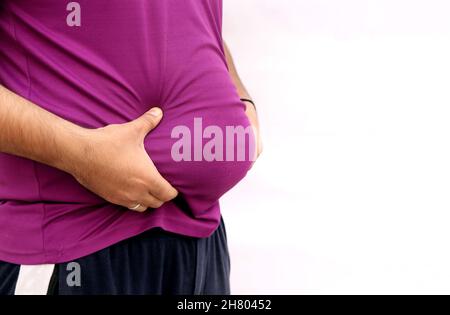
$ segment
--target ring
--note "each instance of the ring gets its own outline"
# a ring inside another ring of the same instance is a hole
[[[133,210],[137,210],[140,206],[141,208],[141,203],[140,205],[139,203],[135,206],[128,209]]]

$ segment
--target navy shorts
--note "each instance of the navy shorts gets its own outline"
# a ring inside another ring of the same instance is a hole
[[[193,238],[164,231],[159,228],[155,228],[90,255],[70,262],[55,265],[45,266],[46,269],[51,268],[45,288],[47,294],[58,295],[91,295],[95,294],[132,295],[230,295],[230,260],[224,223],[222,218],[220,224],[214,233],[208,238]],[[24,266],[0,262],[0,295],[11,295],[17,293],[18,289],[29,286],[28,281],[38,273],[20,271]],[[40,279],[38,284],[43,285]]]

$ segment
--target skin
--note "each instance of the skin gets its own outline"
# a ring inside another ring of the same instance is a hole
[[[238,73],[235,65],[228,45],[224,42],[225,54],[230,74],[231,77],[237,89],[240,98],[252,99],[246,88],[243,83]],[[263,147],[261,138],[259,121],[256,109],[251,103],[245,102],[246,106],[246,113],[252,125],[254,133],[257,139],[256,144],[257,144],[257,148],[256,152],[258,158],[261,153],[262,153]]]
[[[160,174],[145,150],[144,145],[144,137],[155,128],[164,116],[160,108],[154,107],[136,120],[123,124],[113,124],[97,129],[89,129],[78,126],[43,109],[0,85],[0,151],[29,159],[54,167],[70,174],[82,185],[108,202],[129,208],[142,205],[133,211],[143,212],[150,208],[159,208],[162,204],[175,198],[178,193]],[[231,75],[241,97],[250,98],[238,75],[227,47],[226,53]],[[255,108],[248,103],[246,112],[259,138],[259,126]],[[258,156],[262,148],[258,148]]]

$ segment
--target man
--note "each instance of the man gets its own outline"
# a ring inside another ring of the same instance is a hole
[[[221,35],[222,0],[157,0],[111,1],[87,0],[74,2],[57,0],[2,0],[0,4],[0,164],[0,294],[229,294],[229,260],[224,223],[221,217],[218,199],[242,178],[253,162],[217,158],[217,152],[239,147],[239,140],[231,145],[214,142],[215,161],[205,162],[198,153],[194,162],[175,162],[170,155],[175,127],[182,126],[192,129],[192,122],[199,119],[221,131],[229,127],[252,127],[257,143],[257,154],[261,152],[257,115],[251,99],[240,80]],[[196,138],[202,145],[207,139]],[[206,138],[213,136],[205,130]]]

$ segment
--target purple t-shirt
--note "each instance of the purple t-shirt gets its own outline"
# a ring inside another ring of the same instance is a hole
[[[154,227],[161,227],[168,231],[195,237],[207,237],[216,229],[220,219],[219,198],[244,177],[251,164],[249,159],[224,161],[220,160],[176,161],[171,152],[176,141],[172,133],[180,125],[192,130],[192,151],[199,138],[202,146],[209,140],[201,137],[194,139],[194,118],[201,118],[203,127],[215,126],[225,130],[227,126],[249,126],[244,104],[240,100],[228,72],[222,41],[222,0],[81,0],[74,2],[63,0],[0,0],[0,84],[47,110],[65,119],[87,128],[96,128],[115,123],[123,123],[134,120],[155,105],[163,109],[164,117],[160,125],[145,138],[145,147],[160,172],[181,194],[178,202],[168,202],[158,209],[137,213],[109,203],[81,186],[71,175],[48,166],[27,159],[0,153],[0,260],[22,264],[58,263],[84,256]],[[225,140],[223,147],[230,150],[230,144]]]

